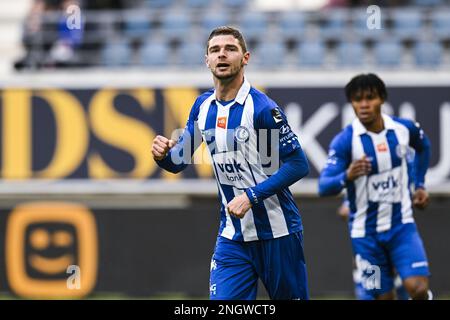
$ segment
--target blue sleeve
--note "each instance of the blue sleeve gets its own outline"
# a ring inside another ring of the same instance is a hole
[[[185,129],[175,145],[162,160],[155,160],[158,166],[172,173],[178,173],[185,169],[187,165],[191,163],[191,159],[195,151],[202,142],[202,137],[196,122],[200,104],[197,99],[192,108]]]
[[[273,101],[269,100],[270,105],[262,110],[259,114],[256,115],[255,124],[255,129],[258,131],[265,128],[268,132],[268,144],[267,146],[268,150],[272,150],[279,153],[280,160],[282,160],[293,151],[297,149],[301,149],[301,146],[297,136],[291,129],[288,123],[287,118],[283,111]],[[274,141],[278,144],[278,149],[276,145],[271,145],[272,138],[272,134],[278,134],[278,141]]]
[[[351,143],[349,135],[344,131],[334,138],[330,145],[327,162],[319,177],[319,195],[324,196],[335,195],[339,194],[346,185],[346,170],[350,164],[351,158]]]
[[[425,176],[429,166],[431,145],[429,138],[425,134],[419,123],[404,119],[398,118],[394,119],[407,127],[409,131],[409,145],[415,150],[414,173],[415,175],[414,180],[416,189],[425,187]]]
[[[254,187],[245,190],[252,204],[256,204],[288,187],[305,176],[309,173],[309,165],[305,154],[303,151],[296,135],[290,128],[286,117],[280,108],[274,103],[270,108],[266,108],[256,117],[255,128],[257,131],[261,129],[273,129],[272,134],[278,134],[278,151],[275,146],[269,144],[267,148],[273,148],[272,152],[278,152],[281,165],[277,171],[267,179]]]

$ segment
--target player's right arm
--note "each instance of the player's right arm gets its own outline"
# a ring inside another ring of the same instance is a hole
[[[369,160],[366,156],[360,159],[351,162],[351,136],[345,131],[343,131],[333,139],[330,145],[327,162],[320,175],[319,182],[319,195],[322,196],[336,195],[340,193],[347,183],[353,181],[362,176],[368,174],[371,170],[371,164]]]
[[[158,166],[172,173],[178,173],[185,169],[191,162],[192,156],[202,141],[201,135],[196,122],[199,110],[200,101],[198,98],[192,107],[185,129],[177,142],[160,135],[156,136],[153,141],[152,150],[152,155]]]

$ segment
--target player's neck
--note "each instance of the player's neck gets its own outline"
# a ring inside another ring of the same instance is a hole
[[[373,121],[369,123],[365,124],[363,124],[367,131],[371,132],[378,133],[382,132],[384,129],[384,122],[382,117],[381,115],[378,117]]]
[[[222,80],[214,78],[214,82],[216,93],[216,99],[223,101],[229,101],[235,99],[244,81],[244,77],[242,73],[240,73],[232,79]]]

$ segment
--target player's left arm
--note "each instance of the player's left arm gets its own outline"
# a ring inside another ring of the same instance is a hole
[[[228,207],[231,208],[232,212],[237,211],[236,217],[242,218],[252,205],[260,203],[265,199],[279,192],[283,189],[288,187],[305,176],[309,173],[309,165],[305,154],[302,149],[297,136],[290,128],[286,117],[280,108],[274,104],[271,108],[266,108],[256,117],[255,130],[262,129],[275,130],[278,135],[278,150],[269,144],[268,148],[272,148],[272,152],[278,152],[281,165],[277,171],[267,179],[253,187],[247,188],[243,194],[235,198],[229,203]]]
[[[419,123],[415,123],[411,121],[402,119],[402,123],[408,128],[410,137],[409,145],[416,151],[416,158],[414,162],[415,168],[415,175],[414,179],[415,183],[415,191],[413,197],[413,205],[420,209],[424,209],[428,205],[429,199],[428,193],[425,188],[425,177],[429,166],[431,147],[430,140],[424,132]]]

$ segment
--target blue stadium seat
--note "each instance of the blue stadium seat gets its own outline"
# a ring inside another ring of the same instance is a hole
[[[248,1],[249,0],[221,0],[223,1],[223,5],[228,8],[233,9],[240,9],[246,6]]]
[[[170,12],[163,16],[161,24],[161,29],[164,36],[169,40],[175,40],[173,39],[181,40],[185,39],[189,34],[192,26],[189,17],[185,13],[179,12]]]
[[[129,12],[124,15],[124,33],[128,38],[135,39],[141,39],[149,36],[151,28],[150,21],[150,17],[144,13],[138,12],[133,12],[131,13]]]
[[[364,64],[364,60],[366,55],[365,48],[363,44],[359,42],[341,42],[337,47],[337,67],[347,67],[360,66]]]
[[[375,44],[374,49],[374,54],[375,62],[377,66],[388,67],[397,67],[401,65],[403,52],[403,48],[401,44],[397,41],[389,41],[383,42],[383,41]]]
[[[257,48],[255,56],[256,56],[257,64],[262,67],[271,68],[282,66],[285,61],[287,54],[287,48],[281,42],[275,41],[268,41],[263,43]]]
[[[174,0],[145,0],[145,4],[148,8],[153,9],[169,8],[170,7],[174,4]]]
[[[197,42],[191,41],[193,42],[183,42],[178,50],[178,54],[177,63],[179,63],[181,67],[186,68],[205,66],[205,59],[206,49],[204,43]]]
[[[423,20],[421,11],[412,9],[399,9],[393,11],[391,15],[393,32],[394,35],[401,40],[412,40],[416,38],[423,30]]]
[[[220,13],[213,11],[215,12],[209,12],[202,16],[200,21],[201,29],[206,33],[205,37],[209,36],[210,32],[217,27],[229,25],[230,21],[228,14],[226,12]]]
[[[446,9],[448,10],[436,10],[432,12],[430,17],[431,19],[431,24],[433,32],[434,35],[440,40],[450,40],[450,10]]]
[[[139,55],[139,61],[140,65],[153,67],[160,66],[166,66],[168,63],[168,59],[171,51],[167,43],[159,41],[147,41],[141,48]]]
[[[197,9],[204,9],[208,7],[213,1],[214,0],[186,0],[186,4],[188,8]]]
[[[442,61],[443,53],[443,49],[442,45],[438,42],[430,41],[423,41],[415,44],[413,50],[416,65],[420,67],[436,67],[440,65]]]
[[[132,51],[128,43],[123,41],[117,41],[108,43],[103,47],[101,55],[103,64],[110,67],[122,66],[126,66],[131,63],[132,55]]]
[[[437,6],[445,4],[443,0],[413,0],[412,3],[413,5],[418,6],[428,7],[431,6]]]
[[[258,39],[263,37],[267,33],[268,27],[268,23],[267,18],[265,13],[261,12],[245,12],[240,18],[240,23],[239,23],[243,33],[245,39],[252,40]]]
[[[323,16],[325,20],[320,30],[321,36],[324,40],[325,39],[329,40],[342,38],[347,31],[347,21],[349,13],[347,10],[338,10],[337,9],[330,11],[324,11]]]
[[[352,16],[352,30],[360,39],[365,40],[377,40],[385,36],[386,32],[386,27],[383,13],[380,18],[381,18],[380,25],[381,29],[372,28],[374,29],[369,29],[368,24],[367,26],[368,20],[368,15],[366,9],[362,10],[358,9]]]
[[[283,12],[278,18],[278,25],[280,33],[284,39],[293,39],[297,40],[304,35],[306,27],[306,20],[304,12],[293,11],[288,12]]]
[[[317,41],[306,41],[301,43],[298,47],[298,60],[297,58],[298,65],[308,67],[322,67],[325,61],[326,47],[323,42]]]

